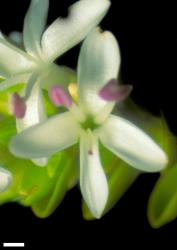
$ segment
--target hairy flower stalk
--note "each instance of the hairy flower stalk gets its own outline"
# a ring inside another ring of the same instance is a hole
[[[23,36],[25,51],[24,51],[8,42],[2,34],[0,37],[0,54],[1,58],[0,67],[0,77],[5,79],[3,83],[0,84],[0,92],[12,86],[22,83],[26,83],[25,89],[23,90],[22,97],[26,104],[26,109],[23,104],[23,109],[26,113],[21,111],[22,105],[14,105],[14,113],[17,119],[17,128],[18,132],[22,131],[26,128],[43,121],[46,119],[45,111],[43,105],[41,95],[41,88],[46,82],[50,85],[51,82],[60,82],[63,75],[67,76],[73,74],[73,72],[67,68],[62,66],[59,67],[53,63],[58,57],[83,40],[88,33],[99,23],[106,13],[110,5],[110,0],[82,0],[78,1],[69,8],[69,17],[65,19],[63,18],[58,18],[44,31],[46,23],[49,4],[49,0],[32,0],[24,21]],[[48,159],[44,158],[33,161],[38,165],[46,165]],[[16,95],[16,100],[18,99]]]
[[[69,111],[55,116],[37,125],[25,130],[13,138],[10,144],[10,151],[19,157],[28,158],[48,157],[59,151],[63,150],[78,142],[80,143],[80,186],[83,197],[92,213],[96,218],[100,218],[105,207],[108,197],[108,188],[107,179],[102,166],[99,154],[99,144],[100,142],[109,150],[135,168],[145,171],[159,171],[164,168],[167,163],[167,159],[166,155],[163,151],[151,138],[129,121],[121,117],[116,116],[111,113],[116,103],[127,97],[131,90],[131,86],[116,86],[116,80],[120,65],[120,55],[118,45],[113,35],[109,32],[102,32],[98,29],[94,29],[85,40],[81,49],[78,65],[78,103],[74,102],[69,94],[60,86],[53,86],[49,93],[52,100],[55,105],[64,105]]]

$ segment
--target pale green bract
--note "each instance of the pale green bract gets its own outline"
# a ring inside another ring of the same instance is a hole
[[[88,33],[99,23],[106,13],[110,5],[110,0],[81,0],[72,5],[69,10],[69,18],[59,18],[55,21],[44,31],[46,22],[49,4],[49,0],[32,0],[24,22],[23,37],[25,52],[7,41],[3,35],[0,36],[0,77],[5,79],[0,85],[0,91],[3,91],[10,87],[20,83],[27,83],[23,93],[26,100],[27,110],[23,119],[16,119],[18,133],[23,130],[46,119],[45,111],[43,106],[41,92],[41,84],[47,88],[52,83],[57,83],[66,84],[71,80],[74,74],[73,71],[63,66],[58,66],[53,63],[55,59],[83,40]],[[45,158],[32,160],[38,165],[43,166],[47,164],[47,158]]]
[[[132,166],[143,171],[153,172],[162,170],[167,165],[167,157],[163,150],[147,135],[133,124],[126,119],[112,114],[111,114],[116,102],[108,102],[100,98],[98,94],[99,90],[111,79],[116,79],[119,72],[120,60],[119,48],[115,37],[109,32],[103,32],[98,29],[94,29],[88,36],[84,42],[80,53],[78,65],[78,105],[73,102],[68,112],[54,116],[39,124],[25,130],[13,138],[10,144],[10,151],[21,158],[33,158],[48,157],[57,152],[65,149],[79,141],[80,143],[80,186],[82,194],[91,212],[96,218],[100,218],[104,210],[109,195],[107,180],[106,176],[103,170],[101,160],[99,154],[99,141],[109,150]]]
[[[0,167],[0,192],[2,192],[9,187],[11,183],[13,178],[12,177],[11,173],[7,170],[2,167]]]

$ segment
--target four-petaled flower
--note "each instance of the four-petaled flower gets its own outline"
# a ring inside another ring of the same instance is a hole
[[[50,92],[50,96],[55,104],[59,105],[63,104],[69,111],[50,118],[44,122],[25,130],[13,138],[10,144],[10,151],[19,157],[30,158],[48,157],[57,152],[63,150],[79,141],[80,143],[80,183],[81,191],[86,202],[92,213],[96,218],[100,217],[105,207],[108,196],[108,190],[107,179],[103,170],[99,154],[99,141],[109,150],[135,168],[146,171],[158,171],[164,168],[167,163],[167,159],[166,155],[163,151],[151,138],[129,121],[121,117],[116,116],[111,113],[115,105],[115,101],[121,100],[123,96],[127,95],[127,90],[121,87],[116,88],[114,79],[116,79],[119,71],[120,61],[119,49],[116,41],[113,35],[109,32],[103,32],[96,28],[85,40],[81,49],[78,65],[78,104],[73,102],[70,95],[60,86],[54,86]]]
[[[6,80],[0,84],[0,92],[14,85],[21,83],[27,83],[27,84],[23,93],[24,98],[20,99],[16,94],[13,98],[15,103],[19,104],[20,101],[26,102],[26,107],[24,111],[25,104],[23,104],[23,108],[18,108],[18,106],[13,109],[16,116],[17,120],[17,130],[19,132],[32,125],[36,124],[45,120],[46,118],[41,96],[41,84],[50,84],[50,82],[61,81],[67,81],[69,74],[73,74],[73,72],[67,68],[62,66],[59,67],[53,63],[55,59],[83,40],[88,33],[99,23],[106,13],[110,5],[110,0],[82,0],[78,1],[70,7],[69,16],[68,18],[57,18],[43,33],[45,26],[48,12],[49,0],[32,0],[24,21],[23,38],[25,51],[22,50],[11,44],[1,35],[0,38],[0,53],[1,57],[0,66],[0,77],[2,77]],[[42,166],[46,164],[47,158],[37,159],[36,158],[35,163]]]

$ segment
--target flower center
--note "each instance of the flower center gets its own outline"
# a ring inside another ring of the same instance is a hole
[[[84,122],[80,122],[81,127],[85,130],[89,130],[87,129],[93,130],[98,129],[96,128],[100,127],[100,124],[96,123],[94,118],[90,115],[87,115],[86,120]]]

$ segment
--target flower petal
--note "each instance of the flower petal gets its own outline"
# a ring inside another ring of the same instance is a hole
[[[49,0],[32,0],[24,21],[24,27],[23,31],[24,37],[24,43],[26,51],[30,54],[37,57],[41,55],[41,37],[45,27],[47,18],[49,4]]]
[[[44,121],[46,119],[46,115],[43,103],[41,89],[40,84],[41,83],[37,81],[36,76],[37,75],[33,75],[29,81],[29,82],[33,82],[34,80],[34,83],[30,93],[30,97],[27,99],[26,104],[26,111],[25,116],[21,119],[16,119],[17,132],[19,133],[24,130],[32,126]],[[36,159],[32,161],[37,165],[41,166],[45,166],[47,163],[47,158],[44,158],[40,159]]]
[[[22,33],[18,31],[14,31],[10,32],[8,36],[10,41],[14,44],[18,46],[18,47],[22,47],[23,44],[23,40]]]
[[[100,161],[98,146],[98,141],[96,137],[90,132],[90,134],[84,134],[84,132],[81,136],[80,147],[80,183],[81,191],[85,201],[87,204],[91,212],[96,218],[100,218],[102,214],[106,204],[108,196],[108,186],[106,177]]]
[[[0,192],[6,191],[5,190],[8,186],[9,188],[10,183],[11,185],[12,179],[12,174],[7,170],[1,167],[0,168]]]
[[[43,158],[31,159],[34,164],[40,167],[45,167],[48,163],[48,158],[44,157]]]
[[[72,5],[69,10],[69,16],[66,18],[59,18],[50,25],[48,29],[44,33],[42,40],[42,47],[44,55],[47,60],[52,61],[83,40],[88,33],[93,28],[99,23],[106,13],[110,5],[110,0],[81,0]]]
[[[67,112],[60,115],[57,115],[49,119],[44,122],[37,125],[31,127],[25,130],[13,138],[10,144],[10,149],[12,153],[20,157],[27,158],[34,158],[47,157],[72,145],[76,143],[78,139],[79,128],[77,124],[70,113]]]
[[[122,118],[111,115],[107,120],[100,131],[100,137],[101,141],[105,146],[119,157],[126,161],[129,164],[138,169],[145,171],[152,172],[159,171],[163,169],[167,163],[167,157],[163,150],[145,133],[127,120]]]
[[[36,124],[41,122],[45,120],[46,117],[45,112],[43,105],[42,96],[40,85],[41,84],[37,81],[36,81],[31,91],[31,93],[29,97],[26,102],[26,112],[24,118],[22,119],[17,120],[17,128],[18,132],[20,132],[29,127]],[[36,78],[33,79],[33,75],[29,81],[34,80],[36,80]]]
[[[85,107],[88,111],[95,114],[100,112],[99,111],[103,108],[107,102],[98,96],[100,90],[108,81],[117,77],[120,64],[120,57],[118,45],[116,40],[114,36],[109,32],[103,32],[99,29],[95,29],[85,40],[81,49],[78,65],[78,71],[79,97],[80,101]]]
[[[32,61],[30,56],[29,56],[24,52],[11,44],[4,38],[0,38],[0,54],[1,58],[0,65],[0,75],[6,77],[14,74],[18,74],[28,72],[34,68],[35,66],[34,62]]]

